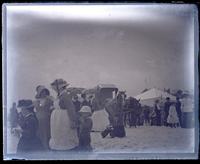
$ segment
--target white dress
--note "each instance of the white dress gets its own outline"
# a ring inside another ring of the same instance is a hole
[[[171,124],[178,123],[179,123],[179,121],[176,110],[176,107],[172,105],[171,107],[170,105],[169,114],[167,119],[167,123],[173,123]]]
[[[70,121],[67,110],[66,109],[64,110],[60,109],[59,104],[59,100],[57,100],[53,103],[55,104],[55,109],[52,111],[50,123],[51,131],[51,137],[49,143],[49,147],[53,150],[68,150],[73,148],[77,146],[78,144],[78,142],[77,129],[72,129],[70,126]]]

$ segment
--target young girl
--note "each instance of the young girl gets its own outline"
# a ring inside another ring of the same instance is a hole
[[[176,110],[176,105],[177,104],[173,103],[170,105],[169,112],[167,119],[167,122],[171,128],[176,128],[176,127],[179,123],[179,121]]]

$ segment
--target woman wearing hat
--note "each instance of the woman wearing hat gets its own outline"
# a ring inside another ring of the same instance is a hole
[[[65,81],[62,79],[58,79],[51,83],[52,88],[57,92],[57,99],[54,104],[55,104],[55,108],[52,113],[51,116],[50,124],[51,128],[51,138],[49,144],[50,148],[53,150],[74,150],[78,145],[78,137],[77,133],[78,123],[77,115],[72,100],[71,96],[67,93],[67,89],[66,89],[69,84]]]
[[[36,114],[39,124],[38,133],[37,133],[42,143],[45,150],[47,150],[49,149],[50,131],[50,119],[51,113],[53,109],[53,102],[52,98],[48,89],[43,86],[38,86],[36,89],[37,95],[36,93],[35,99],[36,97],[36,105],[35,103]]]
[[[39,139],[36,134],[38,129],[38,121],[35,115],[34,110],[34,106],[32,101],[30,100],[20,100],[18,103],[18,107],[21,108],[21,114],[19,118],[19,122],[20,128],[16,128],[15,131],[19,133],[21,133],[21,135],[17,148],[17,153],[22,153],[20,152],[26,153],[32,151],[38,151],[43,149],[42,145]]]

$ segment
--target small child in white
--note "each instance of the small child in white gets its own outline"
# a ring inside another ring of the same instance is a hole
[[[91,138],[90,133],[92,129],[93,124],[92,122],[91,115],[92,117],[92,112],[90,107],[88,106],[83,106],[79,112],[79,150],[90,151],[92,150],[91,143]]]
[[[173,103],[170,105],[168,117],[167,120],[167,122],[171,128],[176,128],[179,123],[179,120],[177,115],[175,103]]]

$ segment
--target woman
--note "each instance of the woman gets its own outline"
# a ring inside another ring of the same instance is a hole
[[[35,115],[34,110],[34,106],[31,100],[20,100],[18,106],[20,109],[21,107],[21,112],[19,116],[19,122],[20,128],[15,128],[15,132],[18,133],[22,134],[21,135],[17,148],[17,153],[27,153],[31,151],[36,151],[43,150],[42,144],[41,143],[38,137],[37,137],[38,121]]]
[[[51,83],[52,88],[57,92],[57,99],[55,103],[55,108],[52,113],[51,116],[50,124],[51,128],[51,138],[49,144],[51,149],[54,150],[74,150],[78,145],[78,136],[77,131],[78,125],[78,121],[76,113],[71,97],[67,92],[66,88],[69,84],[65,81],[62,79],[58,79]]]
[[[159,100],[156,100],[154,106],[154,107],[156,114],[156,124],[157,126],[161,126],[161,109],[159,104]]]
[[[170,127],[172,128],[176,128],[179,123],[178,114],[177,116],[176,107],[176,103],[172,103],[170,106],[169,110],[169,114],[167,118],[167,122]]]
[[[155,109],[152,109],[150,113],[151,122],[151,126],[156,126],[156,122],[157,124],[156,120],[157,122],[156,115]]]
[[[41,141],[45,150],[47,150],[49,149],[50,131],[50,119],[51,113],[53,109],[53,101],[51,96],[50,95],[49,90],[44,87],[45,86],[38,86],[36,89],[37,95],[36,93],[35,99],[36,97],[36,102],[35,106],[36,110],[36,114],[39,124],[38,132],[37,134]]]
[[[118,94],[116,98],[114,99],[108,100],[108,101],[105,106],[105,109],[108,114],[108,118],[111,126],[112,126],[113,129],[110,134],[111,137],[117,137],[122,138],[126,136],[126,134],[123,122],[123,116],[122,99],[121,94]],[[108,126],[101,134],[103,138],[107,135],[107,131],[110,132],[110,126]],[[103,134],[106,133],[105,135]]]

